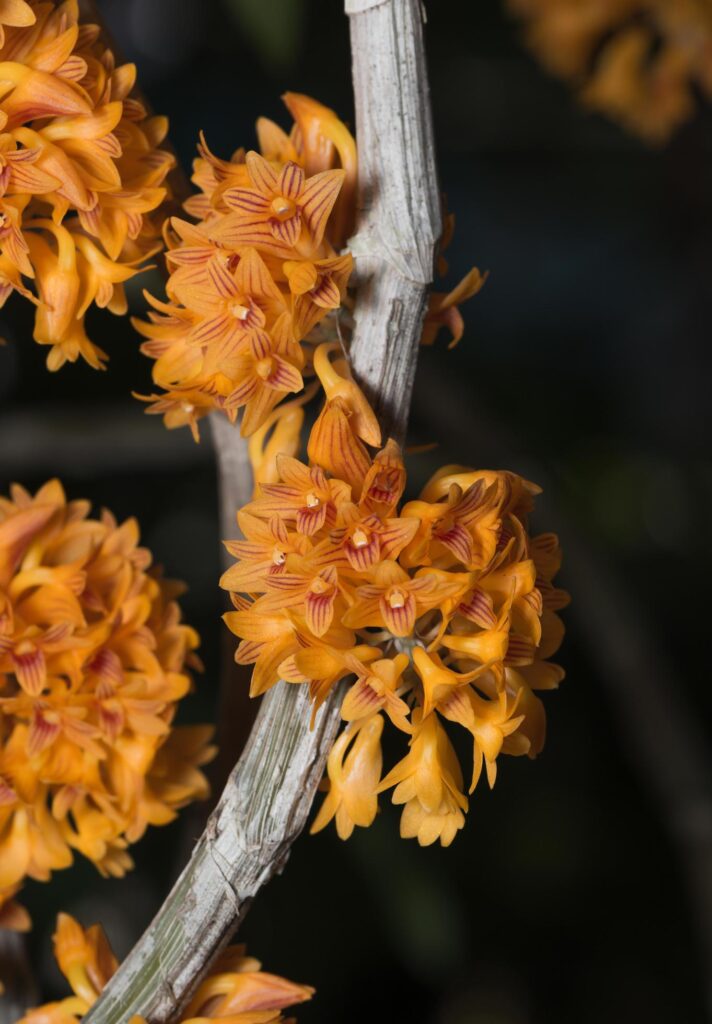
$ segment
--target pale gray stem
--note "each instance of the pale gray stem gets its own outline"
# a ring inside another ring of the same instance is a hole
[[[250,666],[237,665],[234,660],[235,638],[225,629],[221,634],[220,680],[216,734],[218,755],[210,770],[210,778],[217,792],[222,788],[249,735],[257,710],[249,695]],[[219,524],[222,567],[226,569],[235,562],[221,541],[241,537],[236,518],[237,511],[251,500],[253,488],[253,475],[250,463],[247,440],[242,437],[238,426],[232,424],[222,412],[214,411],[209,417],[218,473]],[[186,815],[191,838],[198,833],[202,824],[199,805],[195,805]],[[223,594],[226,609],[230,607],[227,594]],[[195,820],[201,821],[198,828],[192,827]],[[184,855],[179,863],[184,863]]]
[[[357,137],[359,150],[359,213],[356,233],[348,245],[356,260],[358,287],[354,331],[350,351],[353,372],[374,407],[386,437],[404,438],[429,287],[434,277],[434,264],[442,226],[423,38],[423,17],[421,0],[345,0],[350,22]]]
[[[384,431],[398,437],[404,436],[418,347],[440,229],[439,206],[422,35],[422,13],[419,0],[389,0],[367,4],[349,1],[358,129],[361,216],[353,243],[360,284],[356,306],[356,325],[351,352],[356,373],[383,419]],[[338,728],[342,691],[338,687],[322,707],[313,730],[309,726],[311,710],[306,689],[281,683],[265,696],[247,745],[229,779],[221,799],[184,872],[149,927],[87,1017],[84,1024],[122,1024],[132,1014],[141,1014],[154,1024],[168,1022],[185,1001],[237,927],[258,890],[284,866],[291,845],[304,826]],[[230,444],[222,451],[222,440],[217,447],[242,472],[241,456]],[[216,437],[221,436],[222,424],[216,424]]]
[[[38,1001],[36,988],[27,953],[25,936],[17,932],[0,928],[0,980],[6,989],[0,999],[0,1024],[15,1024],[31,1006],[36,1005]]]
[[[236,520],[236,511],[248,503],[252,497],[253,479],[246,440],[240,436],[239,427],[232,424],[223,413],[217,411],[210,414],[210,423],[218,470],[220,534],[221,540],[236,539],[239,535]],[[222,558],[225,569],[235,561],[222,547]]]

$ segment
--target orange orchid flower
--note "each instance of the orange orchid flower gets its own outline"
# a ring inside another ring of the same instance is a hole
[[[250,151],[245,160],[251,188],[230,187],[220,196],[230,212],[209,234],[213,240],[226,247],[255,246],[277,256],[288,257],[295,248],[308,256],[318,250],[323,238],[327,222],[344,178],[344,170],[325,171],[307,178],[304,171],[297,163],[287,162],[278,174],[271,164],[256,152]]]
[[[282,482],[275,484],[266,484],[261,487],[258,497],[245,507],[246,511],[264,518],[279,516],[288,522],[295,522],[297,531],[308,536],[314,535],[323,528],[335,526],[338,508],[350,498],[351,490],[348,484],[341,480],[329,479],[319,466],[308,468],[295,459],[281,455],[276,462]]]
[[[420,520],[420,527],[403,560],[406,565],[435,564],[439,566],[458,563],[469,569],[479,568],[489,563],[495,552],[499,523],[499,510],[494,483],[489,489],[482,478],[469,486],[465,492],[454,482],[444,502],[411,501],[404,507],[404,514]]]
[[[421,846],[430,845],[439,839],[442,846],[449,846],[459,829],[463,827],[468,804],[467,798],[462,792],[462,776],[455,752],[436,715],[423,716],[419,710],[413,716],[414,730],[408,755],[389,773],[379,786],[379,792],[395,786],[392,798],[394,803],[405,805],[401,819],[401,834],[404,838],[415,837]]]
[[[488,273],[483,274],[474,266],[453,290],[446,294],[432,293],[429,298],[429,303],[424,322],[421,344],[425,346],[433,346],[441,329],[447,329],[451,336],[448,348],[453,349],[463,337],[465,327],[464,320],[459,309],[460,305],[480,292],[487,280]]]
[[[377,659],[379,653],[377,649],[365,644],[353,645],[354,635],[332,630],[323,638],[309,638],[310,645],[298,651],[280,665],[280,674],[286,682],[308,684],[315,714],[335,684],[355,671],[357,666],[359,671],[363,670],[363,666]]]
[[[380,626],[387,628],[396,637],[409,636],[414,629],[416,618],[425,611],[437,605],[444,595],[436,577],[424,570],[412,578],[395,561],[383,561],[372,570],[370,583],[357,588],[355,601],[344,616],[344,623],[350,627]]]
[[[243,638],[235,653],[235,662],[244,665],[255,664],[250,690],[250,696],[258,696],[276,684],[280,677],[279,667],[291,655],[295,654],[301,647],[298,626],[286,611],[280,610],[269,613],[261,610],[257,602],[250,607],[225,613],[223,618],[230,631]]]
[[[238,512],[237,521],[244,540],[224,542],[229,553],[239,560],[237,564],[229,568],[221,578],[220,585],[230,591],[243,593],[264,592],[273,578],[286,572],[287,557],[292,554],[307,554],[309,541],[301,534],[288,531],[286,524],[277,516],[273,516],[267,523],[243,511]]]
[[[369,717],[382,709],[396,727],[408,734],[413,730],[409,722],[410,707],[398,694],[399,688],[407,689],[402,682],[403,673],[410,663],[409,657],[402,653],[391,659],[379,659],[366,666],[354,662],[351,666],[356,675],[356,679],[343,701],[341,711],[342,718],[347,722],[357,721]]]
[[[335,210],[333,229],[335,246],[338,247],[345,242],[353,229],[358,169],[356,146],[352,135],[333,111],[310,97],[288,91],[282,98],[295,120],[294,144],[308,174],[312,174],[329,169],[337,162],[344,171],[344,180]]]
[[[402,517],[383,519],[374,514],[364,514],[357,505],[347,502],[338,509],[336,528],[329,531],[328,538],[319,545],[318,556],[324,562],[335,565],[342,569],[350,569],[357,573],[364,573],[381,561],[396,559],[411,541],[420,523],[416,518]]]
[[[356,826],[367,827],[373,822],[377,812],[377,789],[381,771],[382,760],[380,739],[383,728],[383,718],[378,713],[361,723],[356,723],[344,731],[334,744],[328,758],[327,771],[329,782],[329,791],[311,828],[312,834],[320,831],[335,817],[338,836],[344,840],[349,837]]]

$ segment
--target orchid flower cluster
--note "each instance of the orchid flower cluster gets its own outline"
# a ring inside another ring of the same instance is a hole
[[[0,306],[14,290],[36,305],[34,339],[49,348],[47,364],[52,371],[81,357],[98,369],[107,357],[85,334],[86,311],[94,304],[122,315],[128,309],[123,285],[145,267],[146,259],[161,249],[160,222],[153,216],[167,196],[166,176],[175,163],[172,155],[159,147],[167,131],[167,118],[148,116],[142,101],[133,94],[137,69],[131,64],[117,66],[111,50],[101,41],[99,25],[79,23],[78,0],[56,3],[39,0],[5,0],[0,7],[0,296]]]
[[[696,105],[695,94],[699,92],[712,99],[712,11],[706,0],[508,0],[512,12],[523,19],[529,44],[551,72],[576,84],[583,104],[622,123],[624,127],[652,143],[664,143],[678,127],[692,116]]]
[[[352,266],[351,255],[338,252],[352,223],[357,154],[352,136],[331,111],[305,96],[289,93],[284,100],[296,121],[290,135],[264,117],[256,124],[261,152],[238,150],[228,162],[213,156],[202,138],[193,178],[201,192],[184,203],[186,212],[200,221],[197,225],[173,216],[167,229],[167,259],[172,272],[166,285],[168,303],[146,295],[154,310],[147,323],[136,321],[136,327],[147,339],[141,350],[154,360],[153,380],[164,392],[150,397],[149,412],[163,414],[167,427],[189,424],[197,440],[197,420],[213,409],[220,409],[234,422],[242,409],[241,433],[249,436],[261,427],[281,400],[302,390],[311,346],[304,341],[327,316],[342,306]]]
[[[21,929],[29,926],[28,914],[12,899],[26,877],[46,881],[54,870],[70,866],[75,850],[93,862],[103,875],[121,876],[133,865],[126,847],[140,838],[148,826],[169,823],[182,805],[207,795],[207,782],[199,767],[212,757],[211,727],[171,727],[179,703],[191,688],[190,668],[198,668],[196,632],[182,622],[176,598],[183,588],[152,569],[150,552],[139,546],[138,526],[133,518],[119,525],[108,511],[90,519],[87,501],[67,501],[61,485],[54,479],[32,496],[18,485],[0,501],[0,926]]]
[[[289,1024],[282,1015],[282,1010],[311,999],[314,989],[262,971],[260,962],[247,954],[244,946],[230,946],[223,952],[208,975],[200,984],[179,1020],[185,1024],[195,1024],[213,1019],[239,1024]],[[54,938],[55,958],[74,995],[29,1011],[17,1024],[77,1024],[89,1011],[118,968],[118,962],[101,927],[97,925],[85,930],[69,915],[60,913]],[[144,1024],[144,1017],[127,1015],[128,1024]]]
[[[544,740],[544,710],[535,691],[557,686],[564,672],[546,661],[558,646],[563,632],[556,613],[567,597],[550,582],[560,562],[556,537],[529,538],[525,523],[538,489],[514,474],[447,467],[433,478],[419,500],[401,505],[406,479],[400,448],[390,439],[384,446],[376,416],[349,371],[347,354],[352,302],[347,289],[352,259],[340,250],[354,217],[356,153],[352,136],[332,111],[304,96],[289,93],[284,99],[296,122],[289,135],[264,118],[256,125],[262,153],[237,151],[229,162],[216,158],[202,139],[193,179],[201,191],[183,205],[196,224],[173,217],[169,226],[167,302],[151,298],[155,313],[137,328],[148,338],[142,350],[154,359],[153,376],[165,393],[151,396],[150,412],[163,414],[167,427],[189,425],[197,440],[199,419],[214,409],[222,412],[247,435],[256,484],[255,499],[237,513],[243,539],[226,545],[239,562],[220,581],[236,605],[225,621],[241,641],[235,660],[254,665],[251,691],[256,697],[281,680],[308,685],[315,711],[341,679],[353,680],[340,708],[346,727],[328,758],[329,793],[313,827],[319,829],[333,817],[342,838],[374,820],[380,791],[393,788],[394,802],[404,804],[401,834],[447,845],[462,826],[468,803],[459,762],[443,723],[456,722],[471,733],[474,760],[470,792],[484,769],[492,786],[499,753],[537,755]],[[432,295],[422,341],[431,345],[443,326],[456,344],[464,328],[458,304],[481,288],[485,278],[475,267],[449,295]],[[386,719],[409,740],[409,754],[382,778],[381,733]],[[318,389],[326,399],[309,435],[306,463],[298,460],[305,401]]]
[[[341,716],[346,725],[328,758],[329,791],[312,828],[317,832],[333,818],[342,839],[375,820],[379,793],[393,788],[393,803],[402,804],[401,834],[427,845],[438,839],[447,846],[464,823],[468,803],[459,762],[445,723],[462,726],[472,736],[473,764],[469,793],[475,789],[483,769],[492,787],[500,754],[537,756],[544,743],[545,711],[536,691],[556,688],[563,677],[562,668],[547,661],[559,646],[564,631],[557,613],[568,597],[551,583],[560,563],[559,543],[551,533],[530,538],[525,525],[539,488],[512,473],[444,467],[429,482],[418,500],[401,504],[407,478],[400,450],[392,439],[372,457],[365,446],[379,447],[381,437],[373,413],[342,359],[330,362],[330,345],[319,348],[314,362],[327,399],[308,440],[309,465],[283,454],[276,457],[276,481],[258,484],[255,498],[237,514],[244,540],[225,542],[238,562],[225,573],[220,584],[230,591],[235,609],[224,616],[229,629],[240,638],[236,662],[253,666],[251,694],[260,695],[281,680],[308,686],[315,711],[341,679],[351,680],[341,700]],[[383,777],[380,740],[386,719],[407,740],[408,753]]]

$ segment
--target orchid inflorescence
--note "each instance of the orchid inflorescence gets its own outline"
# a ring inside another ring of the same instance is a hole
[[[337,252],[350,226],[356,169],[354,141],[347,129],[326,107],[295,93],[284,98],[296,121],[290,136],[268,119],[259,119],[257,127],[262,154],[240,150],[228,162],[213,156],[202,138],[193,178],[201,192],[184,203],[187,214],[201,219],[197,225],[173,216],[166,229],[170,275],[166,287],[168,303],[146,295],[154,310],[147,323],[136,321],[137,329],[148,338],[141,350],[155,360],[152,377],[164,393],[151,396],[150,412],[163,414],[167,427],[190,424],[197,440],[197,420],[213,409],[220,409],[234,422],[242,408],[242,434],[249,435],[262,426],[276,405],[285,397],[301,391],[311,348],[305,340],[323,319],[342,305],[352,267],[351,255]]]
[[[175,163],[172,155],[159,147],[167,131],[167,118],[148,116],[142,101],[133,94],[136,72],[134,64],[116,65],[112,51],[101,41],[99,25],[79,22],[78,1],[9,0],[0,6],[0,59],[2,83],[0,94],[0,305],[15,290],[36,305],[34,337],[39,344],[50,346],[46,364],[53,370],[82,356],[94,368],[101,368],[106,354],[87,338],[84,317],[92,303],[123,315],[127,308],[124,284],[144,267],[147,258],[161,250],[160,221],[152,216],[167,196],[166,176]]]
[[[229,162],[213,156],[202,139],[193,177],[201,192],[183,204],[197,224],[172,217],[169,230],[167,302],[151,298],[155,311],[138,329],[149,338],[142,350],[154,358],[153,377],[166,393],[152,396],[151,412],[163,414],[167,426],[189,425],[197,439],[199,418],[216,409],[235,423],[242,408],[241,432],[248,437],[256,487],[254,499],[237,513],[243,539],[226,545],[239,562],[222,576],[236,608],[225,619],[240,640],[236,661],[253,666],[251,694],[260,695],[280,680],[308,685],[315,711],[341,679],[354,679],[340,707],[346,726],[327,762],[330,790],[314,825],[317,830],[334,817],[341,837],[374,820],[379,792],[394,787],[393,800],[404,805],[401,832],[420,841],[449,843],[463,823],[468,804],[459,764],[442,722],[456,722],[470,731],[474,745],[473,790],[484,766],[491,786],[499,753],[537,755],[544,740],[544,712],[535,690],[556,687],[564,673],[545,659],[557,649],[562,631],[556,612],[567,599],[551,582],[560,560],[554,536],[528,537],[525,521],[538,488],[513,474],[446,467],[432,479],[419,500],[400,505],[406,480],[400,448],[392,439],[384,445],[374,412],[350,373],[347,355],[352,303],[347,289],[352,257],[338,250],[354,217],[356,152],[353,139],[334,113],[306,96],[284,97],[296,123],[289,135],[263,118],[257,125],[262,153],[238,151]],[[430,345],[443,326],[457,343],[464,328],[457,304],[479,290],[485,278],[474,268],[451,294],[432,296],[422,341]],[[383,779],[380,739],[385,717],[409,740],[409,754]],[[304,403],[318,389],[325,400],[308,437],[308,463],[298,460]]]
[[[707,0],[508,0],[511,10],[524,21],[527,40],[549,71],[576,84],[582,102],[591,109],[607,114],[635,134],[652,143],[664,143],[678,127],[692,116],[696,106],[696,92],[712,98],[712,77],[710,58],[712,51],[712,10]]]
[[[27,928],[27,913],[12,899],[26,877],[46,881],[54,870],[69,866],[75,850],[92,861],[102,874],[120,876],[133,864],[126,847],[140,838],[148,826],[169,823],[182,805],[207,795],[207,783],[199,767],[212,757],[209,726],[171,727],[177,706],[191,688],[190,668],[200,667],[195,655],[198,634],[182,622],[176,598],[183,588],[151,568],[151,554],[139,545],[138,526],[133,518],[119,525],[108,511],[90,519],[88,501],[67,501],[59,481],[50,481],[33,496],[17,485],[9,498],[0,497],[0,921],[4,927]]]
[[[228,626],[241,640],[235,655],[239,664],[253,664],[251,694],[259,695],[281,680],[308,686],[315,711],[341,679],[352,680],[340,704],[345,727],[328,758],[329,791],[312,828],[315,832],[334,818],[342,839],[375,819],[379,793],[393,788],[393,802],[404,805],[400,833],[427,845],[438,839],[447,846],[464,823],[468,802],[458,759],[444,725],[455,722],[472,734],[473,768],[469,789],[472,793],[484,767],[490,786],[494,784],[499,753],[538,755],[544,741],[544,708],[535,691],[555,688],[563,677],[562,669],[546,660],[558,648],[563,632],[557,613],[568,597],[551,583],[560,561],[558,542],[552,534],[529,538],[525,522],[539,488],[512,473],[444,467],[429,482],[418,500],[400,505],[407,478],[400,450],[393,440],[372,457],[363,444],[378,445],[378,429],[362,393],[347,376],[337,398],[329,397],[309,439],[309,466],[288,455],[276,456],[276,481],[258,484],[256,497],[237,514],[244,540],[225,542],[238,562],[224,574],[220,584],[231,592],[235,610],[224,615]],[[381,734],[386,720],[408,740],[409,753],[382,778]],[[336,371],[330,363],[325,390],[333,395]]]
[[[213,966],[210,972],[199,984],[188,1005],[177,1020],[183,1024],[197,1024],[211,1019],[227,1021],[231,1024],[291,1024],[282,1015],[282,1010],[311,999],[314,989],[262,971],[260,962],[247,954],[244,946],[238,945],[226,948]],[[54,940],[55,956],[60,969],[73,991],[71,996],[30,1010],[17,1024],[77,1024],[89,1011],[118,968],[118,962],[101,927],[96,925],[85,930],[69,914],[59,914]],[[145,1019],[126,1011],[127,1024],[145,1024]]]
[[[267,118],[257,120],[257,134],[261,152],[237,150],[229,162],[214,156],[202,136],[192,178],[201,191],[184,202],[185,211],[199,223],[172,216],[166,225],[167,259],[171,272],[166,285],[167,302],[145,294],[153,309],[147,322],[134,320],[136,327],[147,339],[141,351],[155,361],[152,370],[154,383],[164,390],[147,398],[149,413],[162,415],[167,428],[189,425],[197,441],[199,419],[218,409],[234,423],[242,409],[241,432],[245,436],[272,434],[283,412],[273,413],[280,402],[302,391],[306,378],[314,377],[313,355],[318,342],[337,336],[352,304],[346,289],[354,262],[348,252],[340,251],[353,224],[356,183],[356,145],[349,131],[332,111],[309,97],[289,92],[283,98],[295,122],[289,134]],[[423,341],[430,345],[442,327],[449,330],[456,345],[464,329],[458,305],[479,291],[486,278],[474,267],[451,293],[432,295]],[[291,423],[301,422],[300,399],[283,407]]]

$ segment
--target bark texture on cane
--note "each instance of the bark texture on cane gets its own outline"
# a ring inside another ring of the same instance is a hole
[[[247,441],[241,437],[239,427],[233,424],[220,412],[210,413],[210,423],[218,470],[220,540],[236,539],[239,534],[236,519],[237,510],[248,503],[252,497],[253,477],[249,457]],[[228,568],[233,561],[223,546],[222,559],[224,568]]]
[[[429,285],[433,281],[435,257],[442,228],[423,37],[423,17],[421,0],[346,0],[346,10],[350,16],[353,75],[359,160],[359,209],[356,233],[348,245],[355,258],[358,285],[355,326],[350,352],[353,372],[376,412],[385,436],[404,440]]]
[[[404,436],[423,318],[440,229],[439,202],[433,154],[420,0],[384,0],[374,4],[349,2],[359,145],[360,215],[352,242],[359,282],[351,354],[355,373],[381,417],[385,435]],[[309,729],[310,709],[306,688],[279,684],[264,697],[250,739],[188,864],[154,920],[86,1019],[84,1024],[121,1024],[132,1014],[141,1014],[153,1024],[163,1024],[174,1016],[237,927],[261,887],[283,867],[291,845],[304,826],[338,726],[342,690],[335,691],[322,707],[313,730]],[[241,455],[233,453],[239,473]]]

